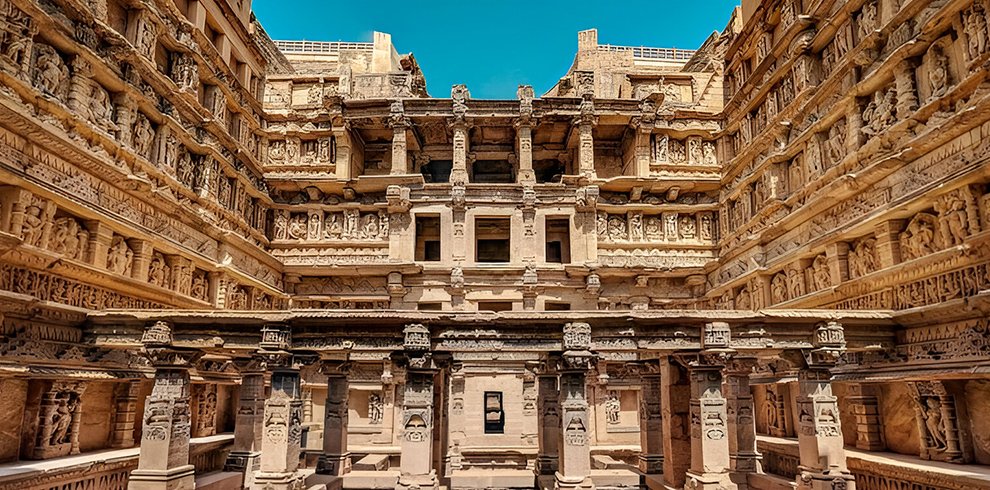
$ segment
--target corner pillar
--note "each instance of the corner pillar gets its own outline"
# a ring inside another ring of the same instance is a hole
[[[754,400],[751,391],[749,377],[756,365],[756,358],[736,358],[731,361],[725,372],[726,381],[725,388],[727,403],[730,467],[732,478],[739,487],[747,486],[747,473],[762,473],[761,456],[757,450]]]
[[[558,381],[556,373],[547,372],[538,375],[538,402],[540,418],[538,429],[539,448],[535,471],[537,475],[551,478],[558,470],[558,457],[561,427],[561,417],[559,399]]]
[[[137,416],[136,412],[140,382],[135,380],[118,384],[115,390],[113,419],[110,448],[129,448],[135,445],[134,431]]]
[[[641,376],[642,395],[642,402],[640,414],[640,437],[641,451],[638,463],[639,470],[646,475],[659,475],[663,473],[664,452],[663,445],[664,438],[662,412],[661,378],[658,365],[653,364],[647,368],[650,370]]]

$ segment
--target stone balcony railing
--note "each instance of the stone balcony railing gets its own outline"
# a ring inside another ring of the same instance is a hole
[[[98,451],[40,461],[21,461],[0,465],[0,490],[58,490],[68,488],[78,489],[127,490],[129,473],[138,467],[139,447]],[[206,437],[190,439],[190,464],[194,464],[197,476],[220,471],[233,442],[233,434],[222,434]]]
[[[855,478],[857,490],[963,490],[990,489],[990,468],[978,465],[964,465],[922,460],[916,457],[886,452],[869,452],[846,448],[847,465]],[[751,482],[751,488],[775,488],[784,481],[793,482],[799,470],[799,449],[797,440],[764,436],[758,436],[758,450],[763,456],[763,468],[766,474],[756,477],[775,481],[771,482]]]

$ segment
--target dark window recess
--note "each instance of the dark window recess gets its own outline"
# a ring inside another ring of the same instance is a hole
[[[506,218],[477,218],[475,224],[476,248],[476,262],[483,263],[502,263],[510,261],[510,220]]]
[[[503,400],[501,392],[484,392],[484,425],[486,434],[500,434],[504,433],[504,422]]]
[[[442,310],[442,303],[436,302],[424,302],[417,304],[417,309],[421,311],[438,311]]]
[[[441,255],[440,218],[435,216],[416,216],[416,226],[415,261],[441,261]]]
[[[559,183],[566,170],[564,164],[555,159],[547,159],[543,160],[538,160],[533,163],[534,172],[536,177],[537,183]]]
[[[547,302],[545,305],[545,311],[568,311],[571,309],[569,303],[565,303]]]
[[[548,217],[546,220],[545,240],[546,238],[546,252],[545,259],[547,263],[570,263],[570,233],[569,218],[554,218]]]
[[[512,310],[512,302],[487,301],[489,302],[478,302],[478,310],[481,311],[494,311],[492,312],[510,311]]]
[[[554,263],[562,263],[562,245],[560,241],[548,241],[546,244],[546,261]]]
[[[512,164],[507,161],[499,160],[478,160],[472,164],[473,176],[472,182],[477,183],[514,183],[515,181]]]
[[[421,167],[421,172],[426,183],[445,183],[449,182],[450,176],[452,169],[452,160],[433,160]]]

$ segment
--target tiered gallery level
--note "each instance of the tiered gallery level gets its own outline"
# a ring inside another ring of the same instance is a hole
[[[477,100],[460,84],[433,98],[415,56],[397,53],[387,33],[368,43],[272,41],[252,14],[250,0],[0,0],[0,490],[365,489],[514,489],[861,490],[990,490],[990,137],[990,0],[744,0],[725,28],[693,51],[600,44],[596,30],[580,31],[573,65],[542,96],[522,85],[513,100]]]

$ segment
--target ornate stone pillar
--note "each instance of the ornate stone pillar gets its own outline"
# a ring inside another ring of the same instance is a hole
[[[446,464],[446,476],[450,476],[453,471],[462,469],[462,458],[460,446],[468,434],[464,414],[464,401],[465,377],[462,364],[458,362],[453,362],[448,369],[447,423],[448,439],[448,445],[445,456]]]
[[[889,220],[877,224],[875,228],[876,240],[876,251],[880,269],[889,268],[901,262],[901,254],[899,237],[900,233],[904,228],[905,220]]]
[[[848,385],[846,401],[855,418],[856,432],[856,440],[855,444],[857,448],[872,451],[881,451],[886,449],[882,425],[882,419],[880,415],[878,399],[876,395],[876,386],[870,384],[852,383]]]
[[[842,326],[835,322],[818,324],[813,341],[814,349],[804,353],[806,366],[799,370],[799,391],[797,403],[798,417],[798,435],[800,472],[797,477],[798,489],[817,490],[830,490],[836,488],[854,490],[855,479],[847,469],[837,399],[832,393],[830,368],[834,366],[845,346]]]
[[[400,468],[401,473],[396,488],[402,490],[421,489],[438,489],[437,471],[433,468],[434,390],[434,380],[435,372],[432,360],[430,332],[425,326],[418,324],[409,324],[404,329],[404,356],[408,365],[403,393]]]
[[[140,382],[136,380],[116,384],[114,396],[114,409],[110,447],[115,448],[129,448],[135,446],[134,432],[136,424],[138,395],[140,388]]]
[[[594,163],[594,144],[593,131],[594,125],[591,118],[581,118],[575,121],[577,127],[578,145],[577,151],[578,169],[578,173],[590,179],[594,179],[596,175]]]
[[[828,245],[826,249],[826,257],[828,262],[829,272],[831,276],[831,281],[832,285],[837,285],[841,284],[849,279],[848,259],[849,251],[849,245],[845,242],[837,242]]]
[[[538,428],[539,451],[537,456],[535,472],[538,476],[551,477],[559,470],[558,461],[559,445],[561,434],[561,419],[559,399],[558,381],[557,372],[543,372],[538,377],[538,403],[540,418]]]
[[[348,473],[351,469],[350,453],[347,448],[348,403],[349,386],[346,371],[346,365],[336,364],[325,364],[322,369],[327,376],[327,393],[323,437],[323,454],[319,457],[316,473],[338,476]]]
[[[727,421],[730,461],[730,469],[733,474],[733,480],[740,486],[746,485],[746,473],[758,473],[762,471],[761,464],[762,457],[757,450],[754,400],[751,392],[749,377],[757,363],[755,358],[737,358],[731,360],[725,371],[726,379]]]
[[[153,390],[145,405],[138,469],[132,470],[128,483],[128,490],[168,490],[194,487],[194,467],[189,462],[190,416],[189,400],[190,390],[189,369],[202,353],[173,347],[171,325],[163,321],[158,321],[147,327],[142,338],[143,352],[156,368]]]
[[[650,169],[652,149],[651,146],[653,125],[642,122],[633,128],[635,132],[634,141],[635,176],[643,178],[650,176]]]
[[[133,239],[126,241],[133,252],[133,264],[131,270],[131,277],[138,281],[147,282],[150,262],[153,251],[152,243],[146,240]]]
[[[533,167],[532,131],[534,123],[532,119],[534,92],[532,86],[526,85],[520,85],[517,90],[517,98],[520,104],[519,117],[514,124],[516,131],[516,154],[518,155],[519,169],[517,178],[519,183],[535,183],[536,179]]]
[[[470,125],[466,119],[467,107],[467,102],[471,97],[465,85],[453,85],[451,92],[451,96],[453,107],[454,120],[451,124],[453,145],[452,168],[450,182],[454,184],[464,184],[468,182],[467,159],[469,148],[469,136],[468,132]]]
[[[232,449],[228,456],[224,466],[224,471],[232,471],[244,473],[243,487],[252,488],[254,481],[254,475],[260,468],[264,415],[265,391],[265,360],[256,356],[250,359],[234,361],[241,375],[241,383],[239,393],[239,404],[235,419],[234,440]]]
[[[702,350],[700,354],[684,356],[678,359],[689,369],[691,398],[690,402],[691,420],[691,464],[686,476],[687,480],[686,487],[694,489],[720,489],[737,487],[729,478],[730,463],[727,402],[722,392],[723,375],[721,371],[733,352],[730,348],[730,329],[728,324],[721,322],[712,322],[704,326],[702,332]]]
[[[289,350],[291,346],[291,328],[285,324],[269,324],[262,328],[262,338],[258,355],[265,359],[271,374],[271,389],[269,397],[264,403],[262,450],[260,460],[260,469],[254,475],[254,488],[281,490],[295,489],[302,485],[301,476],[297,471],[300,453],[302,412],[301,408],[299,371]]]
[[[397,100],[392,102],[390,113],[390,125],[393,130],[393,135],[391,145],[391,164],[390,175],[401,175],[410,173],[408,166],[407,130],[410,125],[409,119],[404,114],[404,108],[401,100]]]
[[[589,369],[593,366],[595,356],[591,351],[591,326],[586,323],[573,322],[565,325],[563,331],[563,344],[564,352],[561,359],[559,392],[562,424],[558,448],[558,470],[555,474],[555,488],[570,488],[591,489],[596,488],[590,477],[591,472],[589,431],[591,426],[589,419],[589,407],[586,390],[586,380]]]
[[[661,378],[658,364],[654,361],[646,366],[641,377],[641,387],[640,433],[641,451],[639,458],[639,470],[646,475],[662,474],[664,457],[663,441],[664,437],[662,411]]]

